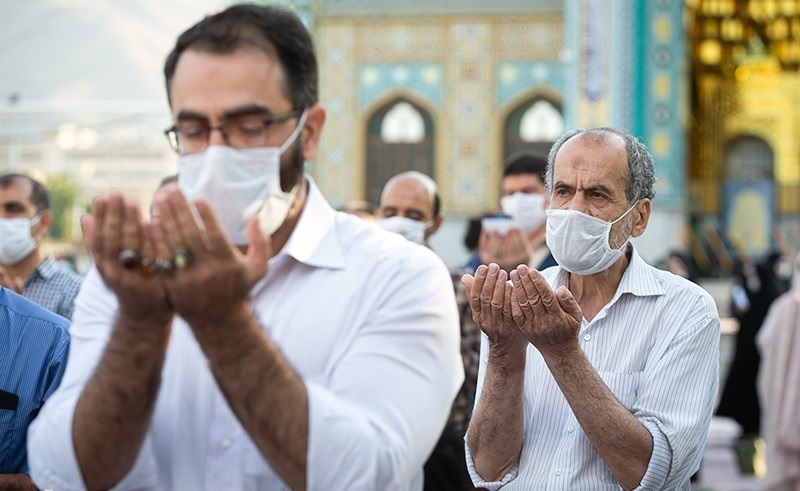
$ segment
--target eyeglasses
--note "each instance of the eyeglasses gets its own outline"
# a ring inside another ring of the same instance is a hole
[[[296,117],[302,113],[303,109],[294,109],[284,113],[268,116],[248,114],[230,117],[217,126],[212,126],[202,121],[191,121],[179,123],[165,130],[165,134],[173,150],[181,155],[203,152],[208,146],[210,135],[213,130],[219,130],[226,144],[236,148],[243,148],[265,146],[269,139],[269,129],[272,125],[281,123]]]

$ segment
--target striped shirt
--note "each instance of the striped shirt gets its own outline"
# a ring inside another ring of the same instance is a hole
[[[45,401],[60,383],[67,360],[69,342],[68,321],[5,288],[0,287],[0,473],[28,473],[26,445],[27,428]]]
[[[74,301],[80,287],[82,278],[77,274],[59,265],[52,256],[47,256],[30,274],[25,280],[23,290],[23,296],[40,305],[66,318],[71,320],[74,307]]]
[[[690,490],[689,478],[699,467],[718,388],[719,318],[713,298],[700,287],[682,278],[647,265],[633,249],[628,266],[613,298],[589,323],[583,318],[578,338],[587,357],[605,384],[617,398],[649,431],[653,440],[653,452],[639,490]],[[520,460],[500,481],[488,483],[480,479],[467,447],[467,460],[470,473],[477,487],[492,490],[619,490],[620,486],[587,437],[536,348],[528,345],[523,391],[524,439]],[[553,289],[568,284],[569,274],[557,266],[541,272]],[[478,399],[484,378],[488,344],[484,334],[482,342],[478,387]]]

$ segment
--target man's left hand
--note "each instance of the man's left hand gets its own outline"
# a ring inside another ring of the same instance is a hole
[[[557,355],[571,348],[576,344],[582,318],[582,311],[569,290],[562,286],[554,293],[549,284],[538,272],[523,265],[514,270],[510,275],[514,290],[511,304],[513,319],[526,338],[544,355],[549,354]]]

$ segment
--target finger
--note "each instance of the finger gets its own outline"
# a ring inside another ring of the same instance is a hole
[[[493,290],[490,304],[493,318],[498,320],[503,319],[504,298],[507,275],[506,271],[500,270],[497,274],[497,280],[494,286],[494,290]]]
[[[514,281],[515,291],[521,308],[526,315],[533,315],[533,310],[540,301],[538,293],[531,279],[529,268],[525,265],[521,265],[517,268],[518,276],[518,281]]]
[[[165,226],[162,220],[161,210],[157,216],[152,219],[149,226],[148,233],[153,251],[153,256],[154,264],[161,274],[160,268],[167,262],[171,260],[172,250],[165,237]]]
[[[555,313],[560,311],[560,307],[550,286],[537,270],[531,269],[529,272],[529,276],[532,284],[536,291],[539,298],[539,305],[546,313]]]
[[[99,245],[102,252],[102,256],[108,259],[116,258],[121,249],[120,244],[120,239],[122,224],[125,211],[122,196],[118,193],[114,193],[110,197],[106,206],[105,214],[103,216],[101,227],[98,231],[100,234],[98,238],[102,241]]]
[[[475,315],[480,314],[481,310],[480,299],[480,295],[484,284],[486,280],[486,276],[488,271],[488,266],[484,265],[481,265],[477,268],[475,277],[470,294],[468,297],[470,305]]]
[[[500,269],[496,263],[491,263],[488,268],[486,279],[480,294],[481,304],[481,310],[487,314],[492,315],[492,307],[491,305]]]
[[[88,246],[93,255],[98,256],[103,254],[102,245],[104,241],[105,230],[104,229],[108,207],[108,202],[109,198],[105,196],[95,197],[93,201],[92,210],[92,241]]]
[[[523,287],[520,281],[520,275],[517,268],[510,273],[510,277],[512,282],[511,291],[512,291],[511,300],[512,317],[518,327],[522,327],[525,321],[526,315],[533,319],[533,313]]]
[[[190,250],[196,259],[205,254],[206,248],[201,245],[205,242],[205,237],[195,219],[190,206],[182,192],[176,186],[168,189],[162,189],[156,208],[162,232],[163,240],[168,249],[167,255],[163,258],[171,260],[173,252],[179,249]]]
[[[556,291],[556,297],[561,308],[570,316],[580,322],[582,318],[582,311],[580,307],[569,289],[562,285]]]
[[[227,234],[218,220],[210,205],[205,200],[199,199],[195,201],[196,208],[205,226],[205,234],[208,246],[216,254],[227,254],[232,255],[234,247],[230,241]],[[256,216],[252,219],[255,223],[258,229],[258,217]],[[258,233],[263,236],[259,228]]]
[[[260,229],[258,216],[254,216],[249,220],[246,231],[249,244],[246,256],[246,260],[249,266],[248,271],[252,271],[255,278],[259,278],[266,273],[267,261],[272,254],[271,245],[271,238],[266,236]]]
[[[462,285],[464,289],[465,298],[469,298],[470,293],[471,293],[474,281],[474,277],[469,274],[464,274],[461,279]]]
[[[506,281],[504,284],[504,293],[503,312],[504,322],[508,324],[512,323],[516,324],[516,322],[514,310],[516,309],[520,317],[522,315],[516,302],[511,302],[514,296],[513,291],[513,286]]]
[[[130,249],[138,252],[141,244],[141,220],[139,213],[138,206],[133,202],[124,198],[121,201],[121,217],[119,243],[119,250]]]

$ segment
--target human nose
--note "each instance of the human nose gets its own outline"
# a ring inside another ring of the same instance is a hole
[[[216,126],[209,126],[209,129],[207,146],[223,146],[227,145],[227,137],[223,125],[218,125]]]

